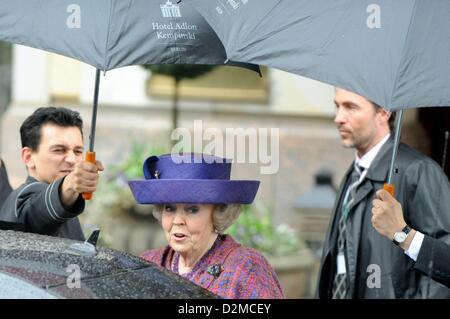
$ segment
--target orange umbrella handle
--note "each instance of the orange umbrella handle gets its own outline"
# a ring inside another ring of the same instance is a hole
[[[96,153],[94,152],[87,151],[86,154],[86,161],[95,164],[96,162]],[[92,199],[92,193],[90,193],[84,192],[86,193],[82,193],[82,195],[83,199],[88,200]]]
[[[390,193],[393,196],[395,196],[395,188],[393,184],[389,184],[385,183],[383,187],[383,189]]]

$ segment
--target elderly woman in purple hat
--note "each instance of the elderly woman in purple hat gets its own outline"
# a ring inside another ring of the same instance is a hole
[[[259,186],[259,181],[230,180],[231,164],[224,159],[203,154],[190,153],[181,155],[171,154],[149,157],[144,164],[145,180],[128,182],[138,204],[155,204],[154,216],[160,222],[169,244],[166,248],[149,250],[142,253],[141,257],[168,269],[211,291],[221,297],[241,299],[254,298],[283,298],[283,294],[275,272],[264,257],[256,250],[242,246],[230,236],[222,233],[239,217],[241,205],[253,202]]]

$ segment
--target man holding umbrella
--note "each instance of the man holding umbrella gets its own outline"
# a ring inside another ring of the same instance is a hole
[[[335,203],[329,229],[325,240],[318,285],[318,297],[326,298],[450,298],[450,290],[414,269],[414,263],[399,246],[408,238],[409,228],[397,230],[398,236],[390,240],[379,234],[372,225],[371,220],[372,201],[376,195],[376,191],[382,188],[388,175],[390,159],[394,142],[391,133],[393,120],[391,113],[362,96],[346,90],[337,88],[335,97],[336,111],[335,122],[338,128],[343,146],[356,149],[355,159],[342,181],[337,199]],[[421,232],[450,244],[450,216],[445,213],[450,205],[450,183],[440,167],[431,159],[401,143],[398,151],[395,174],[393,181],[397,188],[396,198],[403,205],[406,224]]]
[[[83,151],[82,120],[78,113],[62,107],[46,107],[37,109],[34,113],[25,120],[20,129],[22,148],[21,156],[29,175],[24,184],[10,194],[0,210],[0,221],[22,224],[27,232],[36,233],[79,240],[85,240],[77,216],[83,212],[85,203],[82,194],[96,191],[98,179],[98,172],[103,170],[102,162],[91,163],[83,161],[82,157]]]

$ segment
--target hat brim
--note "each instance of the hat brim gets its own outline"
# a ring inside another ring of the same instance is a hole
[[[178,180],[174,179],[168,180],[163,180],[154,179],[150,180],[133,180],[128,182],[132,192],[136,200],[139,204],[154,204],[177,203],[217,204],[248,204],[252,203],[256,195],[260,182],[248,180],[206,180],[202,179],[190,180],[183,179]]]

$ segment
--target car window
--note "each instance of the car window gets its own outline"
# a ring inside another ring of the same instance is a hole
[[[19,278],[10,275],[5,273],[0,272],[0,298],[3,299],[56,299],[57,297],[51,294],[45,290]]]

